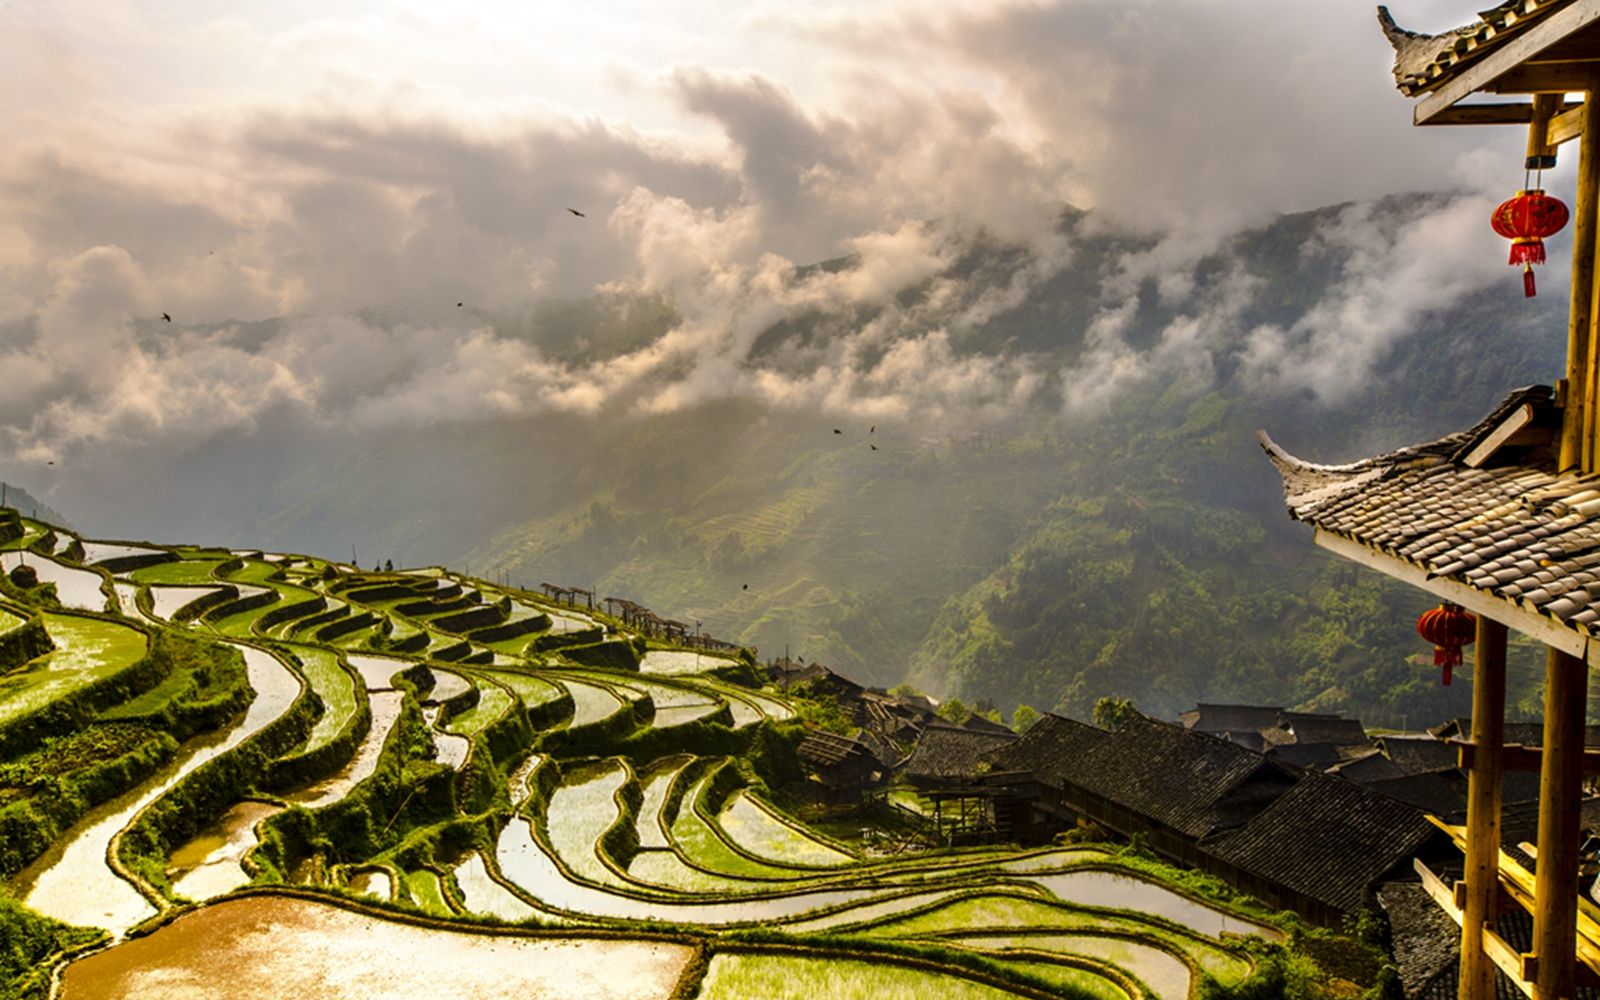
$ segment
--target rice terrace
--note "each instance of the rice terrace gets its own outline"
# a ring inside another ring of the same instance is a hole
[[[1370,946],[1265,908],[1210,878],[1168,868],[1134,846],[1091,843],[946,845],[908,821],[920,805],[915,790],[896,789],[898,825],[827,809],[795,748],[828,722],[826,700],[774,686],[752,653],[684,634],[672,645],[647,636],[579,594],[570,602],[437,569],[375,572],[299,555],[92,542],[6,509],[0,512],[6,574],[0,585],[0,865],[5,997],[349,997],[750,998],[1066,997],[1117,1000],[1274,996],[1306,984],[1351,996],[1371,987],[1377,964]]]

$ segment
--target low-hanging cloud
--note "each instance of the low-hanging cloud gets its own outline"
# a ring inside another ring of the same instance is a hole
[[[1430,311],[1495,278],[1493,240],[1480,234],[1482,199],[1457,197],[1404,229],[1384,225],[1369,199],[1417,179],[1479,184],[1493,172],[1481,135],[1415,134],[1387,81],[1385,45],[1366,12],[1358,16],[1240,0],[1189,5],[1062,2],[910,6],[792,15],[772,6],[743,18],[741,31],[774,33],[832,75],[831,97],[787,85],[781,69],[687,63],[630,78],[713,139],[527,103],[478,112],[441,91],[375,83],[212,106],[143,107],[124,124],[104,112],[104,61],[88,59],[36,130],[0,155],[0,457],[40,462],[73,450],[192,444],[290,410],[328,428],[367,429],[547,413],[656,414],[735,397],[786,409],[925,421],[1007,421],[1044,400],[1070,418],[1101,410],[1122,391],[1157,378],[1207,386],[1228,361],[1253,388],[1299,390],[1336,402]],[[1245,327],[1262,280],[1241,266],[1202,269],[1242,230],[1280,211],[1362,198],[1299,252],[1351,255],[1329,298],[1292,322]],[[1078,241],[1134,229],[1148,238],[1096,279],[1094,315],[1067,364],[1053,354],[970,347],[972,333],[1019,307],[1080,257]],[[604,303],[661,302],[672,314],[648,339],[588,355],[551,343],[536,316],[541,301],[597,297]],[[1093,210],[1069,238],[1062,219],[1073,205]],[[1152,332],[1146,289],[1167,313]],[[1006,260],[1003,268],[972,268],[973,257]],[[51,45],[73,45],[65,29],[46,33]],[[274,59],[304,50],[284,41]]]

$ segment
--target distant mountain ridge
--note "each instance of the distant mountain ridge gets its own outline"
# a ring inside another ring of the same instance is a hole
[[[1074,240],[1070,262],[1019,300],[1004,294],[1022,261],[1016,248],[976,242],[940,277],[900,291],[891,308],[910,311],[937,294],[1004,304],[970,326],[944,331],[956,359],[1000,359],[1038,371],[1047,386],[1015,420],[846,419],[823,410],[770,408],[750,398],[714,398],[671,413],[550,414],[463,424],[335,430],[291,422],[197,447],[114,496],[74,496],[97,533],[195,539],[417,564],[446,563],[531,585],[547,580],[626,597],[730,640],[823,661],[867,683],[888,686],[908,678],[931,691],[1009,708],[1020,702],[1082,718],[1102,695],[1132,696],[1148,714],[1169,717],[1198,701],[1254,701],[1357,715],[1379,726],[1464,711],[1467,686],[1441,691],[1429,670],[1412,665],[1417,597],[1323,555],[1284,514],[1277,481],[1253,439],[1261,427],[1292,451],[1318,461],[1340,461],[1451,432],[1478,420],[1508,389],[1559,373],[1565,328],[1558,295],[1525,301],[1511,282],[1417,314],[1411,333],[1398,339],[1333,403],[1248,378],[1252,330],[1294,327],[1364,263],[1362,252],[1322,237],[1347,222],[1347,205],[1284,217],[1232,239],[1193,268],[1188,287],[1156,273],[1135,282],[1120,340],[1145,358],[1174,324],[1210,322],[1201,372],[1136,379],[1090,415],[1062,416],[1061,381],[1097,349],[1105,290],[1152,238],[1084,230],[1080,214],[1063,221]],[[601,297],[528,318],[522,333],[591,361],[619,355],[666,333],[678,318],[670,303],[633,300],[612,308]],[[749,363],[800,366],[880,314],[857,309],[785,318],[756,337]],[[1438,206],[1439,198],[1395,199],[1366,213],[1391,236]],[[1223,321],[1206,319],[1228,281],[1251,292]],[[816,267],[846,272],[856,263],[845,258]]]
[[[40,501],[32,494],[22,487],[0,480],[0,507],[10,507],[29,517],[72,529],[71,523],[62,515],[47,504]]]

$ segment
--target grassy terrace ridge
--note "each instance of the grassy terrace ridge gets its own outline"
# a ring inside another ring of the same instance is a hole
[[[921,849],[887,857],[852,839],[860,821],[835,826],[847,839],[830,838],[789,813],[812,794],[793,749],[824,706],[752,684],[750,671],[713,676],[738,660],[649,644],[655,671],[638,661],[644,642],[607,615],[451,573],[371,572],[313,557],[154,546],[110,573],[121,592],[222,586],[171,623],[59,610],[48,586],[25,590],[0,580],[0,638],[37,621],[56,647],[0,674],[0,849],[12,871],[66,837],[92,803],[164,782],[110,862],[129,866],[155,910],[141,942],[162,940],[197,906],[308,905],[312,897],[394,920],[537,938],[549,924],[643,942],[664,932],[695,949],[672,997],[1076,997],[1106,1000],[1318,996],[1316,965],[1293,941],[1315,933],[1292,918],[1249,907],[1165,866],[1103,847]],[[25,942],[27,973],[0,963],[0,999],[41,996],[37,974],[103,932],[62,927],[0,891],[0,937]],[[1136,877],[1168,904],[1118,910],[1072,898],[1072,880],[1098,872]],[[1288,944],[1197,933],[1168,915],[1203,905],[1290,932]],[[178,850],[215,868],[217,890],[189,881],[180,901],[163,875]],[[183,772],[188,752],[247,720],[254,734]],[[246,668],[225,640],[242,640],[273,662]],[[53,528],[23,521],[27,545],[48,538]],[[249,797],[248,822],[229,827],[232,807]],[[41,788],[59,789],[62,808],[44,809]],[[1375,971],[1349,995],[1380,988]],[[161,606],[170,614],[185,593],[173,590]]]

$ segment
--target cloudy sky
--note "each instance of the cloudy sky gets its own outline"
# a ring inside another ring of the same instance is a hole
[[[1132,354],[1118,338],[1128,289],[1107,288],[1094,351],[1078,372],[1044,373],[1017,359],[960,357],[950,334],[1017,300],[1071,256],[1055,225],[1065,204],[1093,210],[1097,222],[1165,237],[1123,276],[1158,275],[1175,295],[1189,293],[1186,268],[1227,235],[1280,213],[1415,189],[1460,192],[1426,228],[1446,295],[1499,274],[1498,241],[1477,223],[1494,196],[1519,186],[1519,129],[1412,129],[1371,5],[1347,0],[1059,0],[1055,2],[652,3],[130,2],[11,0],[0,6],[0,119],[9,123],[0,167],[0,467],[15,479],[60,458],[245,431],[272,409],[351,426],[626,406],[652,413],[731,393],[890,418],[914,409],[986,407],[1001,413],[1059,376],[1069,405],[1150,370],[1161,358]],[[798,370],[748,364],[755,335],[785,315],[883,305],[901,288],[935,279],[978,236],[1026,247],[1030,263],[1001,298],[933,294],[916,316],[887,311]],[[670,298],[682,319],[664,338],[602,362],[561,362],[507,325],[537,301],[599,292]],[[1297,329],[1255,331],[1250,364],[1265,379],[1315,361],[1318,331],[1366,323],[1376,355],[1430,299],[1373,301],[1363,275],[1351,275],[1348,294]],[[1181,366],[1251,290],[1247,281],[1213,295],[1162,340]],[[1472,19],[1472,3],[1394,0],[1401,24],[1435,32]],[[1417,234],[1379,234],[1372,269],[1413,250]],[[793,266],[857,253],[856,270],[797,278]],[[1330,239],[1373,240],[1372,220],[1356,211]],[[247,324],[285,316],[263,334]],[[1402,292],[1434,277],[1412,273]]]

